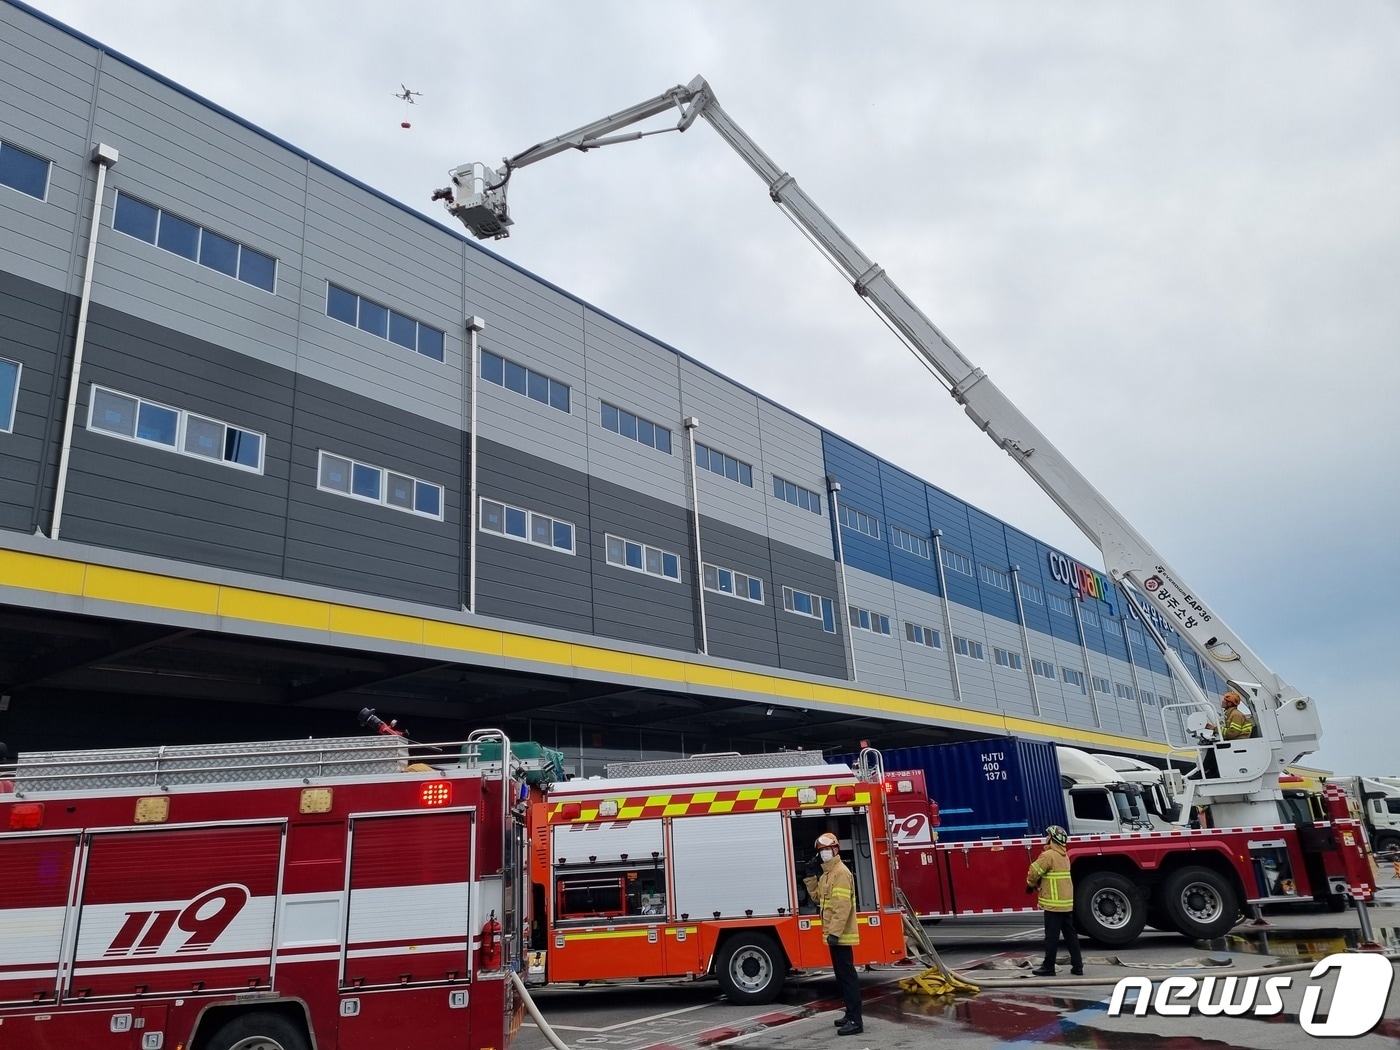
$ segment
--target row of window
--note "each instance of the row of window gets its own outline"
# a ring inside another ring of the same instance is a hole
[[[721,476],[749,487],[753,486],[751,465],[738,460],[734,457],[697,442],[695,446],[695,463],[698,468],[705,469]]]
[[[929,539],[909,532],[895,525],[890,525],[889,529],[891,542],[898,548],[925,559],[931,559],[931,544]]]
[[[439,520],[443,519],[443,487],[394,471],[320,450],[318,466],[318,489],[390,508]]]
[[[822,514],[822,498],[819,494],[781,478],[773,474],[773,493],[775,497],[818,515]]]
[[[760,578],[706,563],[703,567],[703,583],[706,590],[729,595],[736,598],[760,604],[764,603],[763,582]]]
[[[887,636],[891,636],[891,629],[889,617],[883,614],[854,606],[848,606],[848,618],[851,627]]]
[[[670,430],[651,421],[603,401],[601,407],[601,425],[608,430],[669,455],[672,450],[672,434]]]
[[[13,432],[21,370],[20,363],[0,358],[0,432]]]
[[[839,516],[841,524],[845,527],[868,536],[876,540],[880,539],[880,523],[878,518],[845,504],[839,504]]]
[[[571,389],[569,385],[489,351],[482,350],[480,354],[480,377],[486,381],[515,392],[567,414],[571,412]]]
[[[41,200],[46,200],[51,162],[7,142],[0,142],[0,184]]]
[[[605,559],[608,564],[678,582],[680,578],[680,561],[678,555],[646,544],[607,534],[605,538]]]
[[[94,385],[91,389],[88,424],[90,430],[255,472],[262,473],[265,438],[263,434],[190,412]]]
[[[118,192],[113,221],[114,229],[265,291],[275,292],[277,259],[124,193]]]
[[[440,362],[445,361],[445,337],[442,331],[420,322],[398,311],[334,284],[327,282],[326,316]]]
[[[789,612],[818,619],[822,622],[824,631],[828,633],[836,633],[836,623],[834,613],[834,604],[830,598],[784,586],[783,590],[784,608]]]

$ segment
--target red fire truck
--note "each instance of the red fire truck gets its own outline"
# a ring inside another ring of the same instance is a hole
[[[520,958],[520,874],[516,869],[525,844],[513,817],[524,787],[513,768],[477,760],[485,744],[502,754],[501,734],[486,730],[452,747],[421,752],[398,736],[25,754],[0,786],[0,1049],[225,1050],[255,1046],[261,1050],[376,1050],[415,1047],[503,1050],[519,1020],[510,969]]]
[[[1068,847],[1075,888],[1075,916],[1078,929],[1103,944],[1118,946],[1133,943],[1146,926],[1174,930],[1194,939],[1218,938],[1236,924],[1243,905],[1322,901],[1335,910],[1345,908],[1349,896],[1360,903],[1373,900],[1377,874],[1360,822],[1350,813],[1343,791],[1329,787],[1325,793],[1326,819],[1243,827],[1163,830],[1071,836]],[[885,776],[901,888],[920,919],[1035,911],[1034,901],[1024,893],[1026,869],[1044,847],[1044,839],[981,840],[951,843],[937,842],[938,808],[928,800],[922,770],[888,772]]]
[[[804,890],[802,876],[818,835],[830,831],[840,837],[843,857],[854,875],[860,940],[854,951],[856,964],[897,962],[905,956],[902,913],[895,890],[884,792],[876,753],[866,751],[858,768],[823,763],[820,752],[698,756],[694,758],[609,765],[608,777],[556,784],[530,809],[531,871],[536,915],[528,975],[533,983],[671,977],[715,977],[731,1001],[764,1004],[778,995],[790,971],[831,965],[818,910]]]

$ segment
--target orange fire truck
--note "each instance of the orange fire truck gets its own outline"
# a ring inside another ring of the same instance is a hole
[[[502,734],[483,730],[464,742],[424,751],[397,736],[24,754],[12,770],[0,770],[0,1044],[4,1050],[230,1050],[374,1050],[415,1047],[503,1050],[520,1018],[512,969],[520,960],[523,837],[517,819],[524,781],[502,776]],[[479,761],[486,746],[494,747],[495,762]]]
[[[824,763],[819,752],[698,756],[694,758],[609,765],[608,777],[555,784],[530,810],[530,876],[535,904],[528,981],[535,983],[620,979],[716,977],[727,996],[735,1002],[766,1003],[777,996],[791,971],[830,966],[818,909],[808,898],[800,877],[819,833],[835,832],[855,881],[860,940],[854,951],[857,965],[895,962],[905,957],[902,915],[897,899],[879,754],[867,751],[857,769]]]

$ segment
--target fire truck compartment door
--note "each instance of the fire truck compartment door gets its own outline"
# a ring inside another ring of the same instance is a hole
[[[281,861],[283,826],[279,823],[101,832],[91,835],[86,858],[78,932],[67,998],[260,988],[270,983],[273,924]]]
[[[468,904],[471,881],[472,812],[452,811],[357,817],[353,819],[347,925],[342,984],[349,987],[405,985],[464,978],[467,974],[467,951],[473,928]]]
[[[658,859],[664,858],[663,825],[660,819],[560,825],[553,827],[553,855],[555,866],[628,863],[634,865],[650,863],[654,853]]]
[[[0,842],[0,923],[0,1003],[51,1003],[55,997],[67,902],[78,841],[76,834],[58,836],[18,837]]]
[[[754,915],[777,915],[780,908],[792,911],[792,881],[787,858],[785,819],[779,812],[678,817],[671,821],[672,861],[675,895],[673,914],[688,914],[692,920],[711,918],[715,912],[724,917],[744,917],[748,910]]]

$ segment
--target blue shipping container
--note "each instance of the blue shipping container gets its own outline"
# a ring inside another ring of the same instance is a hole
[[[885,771],[914,769],[923,770],[931,798],[938,804],[941,822],[937,830],[941,842],[1040,837],[1048,824],[1068,825],[1054,744],[1001,737],[981,740],[903,748],[882,749]],[[855,755],[833,756],[831,761],[853,763]]]

